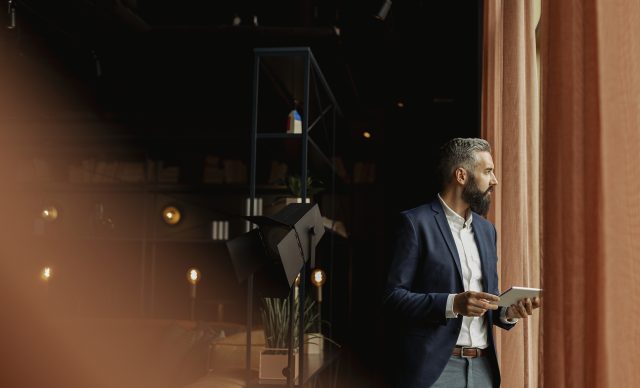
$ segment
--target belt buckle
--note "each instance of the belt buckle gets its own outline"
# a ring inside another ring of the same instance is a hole
[[[472,347],[462,346],[461,349],[460,354],[461,358],[465,358],[469,359],[477,357],[477,350],[476,352],[476,356],[465,356],[464,354],[464,350],[467,349],[475,349]]]

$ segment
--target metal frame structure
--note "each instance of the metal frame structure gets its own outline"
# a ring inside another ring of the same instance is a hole
[[[310,48],[306,47],[284,47],[280,48],[254,48],[253,98],[251,132],[250,196],[250,215],[254,215],[254,200],[256,196],[256,171],[258,140],[269,139],[300,139],[301,143],[301,198],[307,198],[307,176],[309,143],[316,150],[324,162],[328,163],[332,170],[332,196],[335,196],[335,166],[333,158],[335,154],[335,132],[337,115],[343,114]],[[274,56],[298,57],[303,59],[303,73],[302,130],[302,134],[276,133],[258,133],[258,114],[261,58]],[[304,384],[304,327],[304,310],[305,290],[309,268],[306,262],[300,273],[299,297],[299,328],[298,332],[299,340],[299,387]],[[327,157],[316,143],[309,137],[309,133],[328,113],[331,113],[332,140],[331,159]],[[247,279],[247,330],[246,363],[247,380],[251,379],[251,335],[253,323],[253,274]],[[316,94],[319,86],[323,89],[329,100],[329,105],[325,107],[319,106],[319,114],[309,126],[309,97],[311,89],[312,70],[315,77]],[[287,378],[287,387],[294,387],[294,323],[295,307],[292,287],[289,297],[290,319],[289,325],[290,339],[288,350],[288,358],[289,372]],[[330,248],[333,255],[333,235]]]

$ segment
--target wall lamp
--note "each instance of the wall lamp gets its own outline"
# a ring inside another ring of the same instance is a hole
[[[164,222],[169,225],[174,226],[172,225],[177,225],[181,220],[182,216],[181,212],[177,207],[173,206],[166,206],[162,211],[162,217]]]

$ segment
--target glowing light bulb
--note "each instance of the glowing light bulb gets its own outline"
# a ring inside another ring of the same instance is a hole
[[[311,282],[317,287],[318,287],[322,285],[326,282],[326,276],[325,272],[321,269],[317,268],[312,271],[311,278]]]
[[[187,280],[188,280],[190,284],[195,285],[199,282],[201,278],[201,274],[199,270],[195,268],[189,268],[187,272]]]
[[[169,225],[175,225],[179,223],[182,217],[181,218],[181,213],[179,209],[173,206],[168,206],[163,209],[162,213],[162,217],[165,223]]]
[[[46,221],[55,221],[58,217],[58,211],[56,207],[54,206],[47,206],[41,210],[40,216]]]
[[[40,276],[43,281],[48,282],[50,279],[52,275],[52,271],[51,267],[47,267],[49,266],[45,267],[41,270]]]

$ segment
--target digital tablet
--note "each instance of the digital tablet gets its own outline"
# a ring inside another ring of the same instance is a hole
[[[500,296],[500,301],[498,302],[498,306],[507,307],[515,303],[521,299],[526,298],[532,298],[541,296],[542,289],[535,288],[519,287],[514,287],[510,288],[504,292]]]

